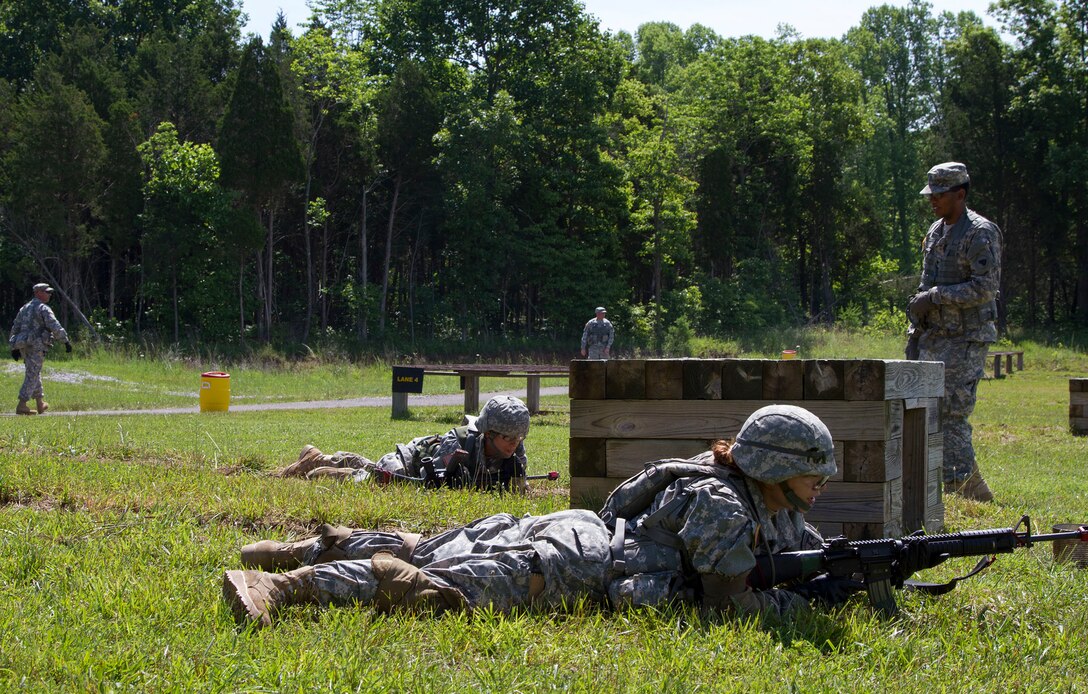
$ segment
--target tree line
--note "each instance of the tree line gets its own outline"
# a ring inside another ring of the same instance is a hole
[[[39,278],[57,287],[61,320],[106,339],[149,339],[168,344],[310,343],[334,338],[356,345],[574,341],[595,305],[607,305],[627,345],[659,352],[687,336],[814,322],[902,328],[930,213],[918,192],[932,163],[965,161],[973,179],[968,205],[1000,224],[1005,245],[1001,311],[1003,325],[1088,324],[1088,1],[1000,0],[991,7],[1001,33],[972,13],[933,13],[927,2],[874,6],[840,39],[805,39],[785,25],[774,39],[721,36],[704,26],[649,22],[634,33],[603,33],[577,0],[310,0],[311,18],[296,31],[280,16],[267,37],[244,35],[237,0],[12,0],[0,6],[0,301],[12,315]]]

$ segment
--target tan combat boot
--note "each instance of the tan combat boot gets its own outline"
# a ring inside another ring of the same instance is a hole
[[[35,410],[29,409],[27,400],[19,400],[16,410],[16,415],[32,415],[36,414]]]
[[[264,540],[244,546],[241,551],[241,562],[244,567],[269,571],[279,571],[296,569],[302,566],[306,561],[307,556],[313,549],[315,544],[321,540],[318,536],[291,543],[284,543],[271,540]]]
[[[313,580],[314,567],[305,567],[294,571],[282,574],[237,570],[224,572],[222,594],[224,599],[230,607],[237,623],[241,625],[254,624],[258,627],[270,626],[272,618],[283,606],[317,601]]]
[[[277,473],[277,476],[284,477],[305,477],[308,472],[313,469],[332,462],[331,457],[325,455],[318,449],[311,445],[307,445],[302,450],[297,460],[293,463]]]
[[[279,571],[297,569],[305,563],[316,564],[348,558],[345,552],[337,544],[351,535],[352,528],[323,524],[319,527],[317,536],[290,543],[265,540],[244,546],[241,551],[241,562],[244,567],[266,571]]]
[[[49,408],[49,404],[41,398],[37,398],[36,401],[36,408],[38,414],[44,414]]]
[[[979,471],[976,469],[971,476],[961,482],[945,483],[945,493],[950,493],[957,494],[967,499],[982,502],[991,502],[995,499],[991,490]]]

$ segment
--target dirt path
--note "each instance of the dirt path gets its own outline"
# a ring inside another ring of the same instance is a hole
[[[231,404],[228,411],[232,412],[279,410],[298,410],[367,407],[381,407],[392,408],[391,396],[376,396],[347,399],[292,402],[281,402],[246,404]],[[45,416],[154,414],[159,415],[199,413],[199,406],[126,410],[101,410],[65,411],[51,408]],[[438,395],[410,395],[409,406],[448,406],[463,405],[465,395],[461,393]],[[480,400],[482,404],[495,395],[509,395],[521,398],[525,397],[523,389],[502,391],[490,393],[481,393]],[[567,386],[541,387],[541,395],[564,395],[568,390]],[[6,412],[4,416],[15,416],[13,412]]]

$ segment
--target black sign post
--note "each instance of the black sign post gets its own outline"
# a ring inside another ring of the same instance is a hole
[[[422,368],[393,366],[393,372],[392,393],[414,393],[418,394],[423,392],[424,369]]]
[[[392,378],[392,418],[404,417],[408,415],[408,393],[423,393],[424,368],[394,366]]]

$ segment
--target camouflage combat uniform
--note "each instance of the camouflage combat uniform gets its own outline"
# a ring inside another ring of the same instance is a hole
[[[526,476],[527,459],[523,441],[529,432],[530,416],[524,403],[514,396],[500,395],[488,399],[478,417],[466,416],[466,424],[451,430],[442,436],[435,435],[418,437],[405,444],[399,444],[375,463],[361,455],[344,451],[325,456],[311,446],[304,448],[299,461],[282,472],[286,476],[342,476],[345,469],[354,470],[351,478],[358,482],[373,479],[381,483],[397,481],[421,480],[436,487],[439,480],[452,487],[472,487],[489,490],[497,486],[528,491]],[[486,436],[489,431],[508,437],[510,443],[518,441],[510,456],[503,458],[487,456]]]
[[[19,399],[23,401],[44,398],[41,376],[45,353],[52,345],[55,340],[68,341],[67,333],[56,318],[51,308],[38,298],[34,298],[21,308],[13,324],[9,338],[10,349],[20,349],[25,365],[25,378],[19,392]]]
[[[321,604],[372,603],[378,583],[370,560],[380,551],[404,558],[423,572],[432,584],[454,589],[463,596],[465,607],[489,606],[501,610],[532,604],[556,607],[581,598],[616,605],[658,605],[678,599],[742,613],[763,612],[780,615],[808,607],[802,596],[781,588],[755,592],[742,586],[758,555],[820,547],[820,537],[796,511],[769,512],[754,481],[738,473],[727,478],[706,477],[695,482],[677,481],[658,494],[650,508],[627,522],[623,550],[624,569],[619,571],[611,550],[612,534],[597,514],[583,510],[561,511],[543,516],[516,518],[509,514],[494,515],[419,542],[413,553],[405,550],[405,535],[358,530],[335,543],[339,560],[314,564],[314,585]],[[682,492],[689,500],[663,521],[662,527],[676,528],[684,550],[659,543],[643,533],[642,521]],[[329,547],[318,540],[306,560],[316,561]],[[713,454],[708,452],[691,460],[709,465]]]
[[[353,480],[366,481],[376,477],[380,481],[395,481],[397,477],[421,478],[424,472],[420,460],[429,456],[438,472],[447,473],[444,462],[452,455],[459,467],[454,486],[474,486],[489,487],[493,483],[507,483],[513,478],[524,478],[526,474],[527,457],[523,442],[519,444],[512,456],[504,459],[492,458],[485,455],[482,432],[477,431],[474,425],[452,429],[440,438],[433,436],[418,437],[405,444],[397,444],[395,449],[374,462],[361,455],[345,451],[338,451],[330,455],[329,466],[354,469]],[[465,455],[453,456],[457,450],[463,450]]]
[[[598,515],[582,509],[519,518],[504,513],[484,518],[426,540],[414,534],[367,531],[324,525],[319,536],[290,544],[266,540],[242,547],[242,563],[250,569],[228,571],[223,574],[223,596],[240,622],[270,626],[272,616],[286,604],[348,605],[362,603],[386,611],[396,608],[453,610],[483,607],[504,611],[529,604],[557,608],[585,601],[617,605],[660,605],[672,601],[687,601],[728,612],[782,615],[806,609],[813,597],[832,607],[849,597],[851,590],[815,579],[793,588],[753,591],[746,582],[760,555],[821,547],[820,535],[805,523],[799,509],[808,507],[789,484],[794,477],[811,476],[814,495],[836,471],[833,442],[825,425],[809,412],[793,405],[772,405],[752,413],[720,464],[714,461],[720,447],[686,461],[662,460],[621,484]],[[786,503],[774,514],[766,504],[764,486],[777,484]]]
[[[995,322],[997,315],[996,301],[1000,285],[1001,232],[997,226],[968,208],[949,230],[940,219],[930,227],[923,244],[924,256],[919,292],[936,287],[936,304],[911,331],[919,331],[919,359],[927,361],[942,361],[945,365],[945,394],[942,402],[940,422],[944,437],[944,482],[960,482],[970,477],[976,468],[971,426],[968,420],[975,406],[977,386],[984,373],[986,352],[997,337]]]
[[[611,348],[614,340],[614,329],[611,323],[606,317],[599,320],[595,317],[586,323],[581,340],[581,349],[587,351],[587,359],[606,359],[605,350]]]

